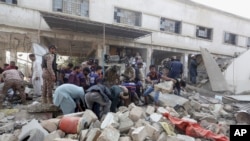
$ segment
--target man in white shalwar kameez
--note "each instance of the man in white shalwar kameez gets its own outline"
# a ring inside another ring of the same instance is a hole
[[[42,93],[42,84],[43,86],[42,71],[41,62],[40,62],[36,59],[35,54],[30,54],[29,57],[32,62],[32,83],[34,90],[34,96],[40,97]]]
[[[85,93],[83,87],[80,87],[73,84],[63,84],[56,88],[56,89],[53,95],[53,101],[54,105],[59,106],[62,111],[64,115],[67,114],[74,113],[76,108],[77,107],[81,112],[82,110],[82,108],[80,104],[81,101],[83,105],[85,105],[85,101],[84,99]]]

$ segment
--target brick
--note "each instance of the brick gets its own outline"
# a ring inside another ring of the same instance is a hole
[[[132,135],[131,135],[133,140],[136,141],[144,141],[144,140],[147,136],[147,131],[145,127],[146,126],[141,126],[143,127],[139,127],[135,129],[132,133]]]
[[[138,121],[142,116],[143,115],[143,111],[142,108],[138,107],[136,107],[132,109],[129,114],[129,118],[134,122]]]
[[[84,121],[85,120],[87,122],[87,126],[90,126],[91,123],[99,119],[97,117],[95,114],[96,113],[94,113],[90,110],[87,109],[87,111],[86,109],[82,117]]]
[[[118,141],[120,137],[120,132],[116,129],[110,126],[110,127],[105,128],[102,132],[101,134],[97,139],[97,141]]]
[[[152,106],[147,106],[146,113],[146,114],[150,115],[154,113],[155,112],[155,108]]]
[[[96,128],[92,128],[94,129],[91,129],[87,135],[87,137],[86,141],[96,141],[98,137],[99,137],[101,133],[100,129]]]
[[[121,122],[120,120],[119,130],[121,133],[128,132],[130,128],[134,126],[134,122],[129,118],[127,116],[127,118],[122,120]]]

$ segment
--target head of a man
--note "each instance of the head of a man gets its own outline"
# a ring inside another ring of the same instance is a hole
[[[57,53],[56,52],[56,46],[54,45],[50,45],[49,48],[49,52],[53,54]]]
[[[35,54],[29,54],[29,57],[31,61],[35,61],[36,57],[35,59]]]
[[[96,69],[96,73],[101,74],[102,72],[102,67],[101,66],[97,66]]]
[[[151,73],[152,72],[156,72],[156,66],[154,65],[150,65],[149,69]]]
[[[91,71],[88,67],[84,67],[86,68],[83,68],[83,73],[84,75],[88,75]]]
[[[73,69],[76,73],[80,73],[80,67],[79,66],[75,66]]]

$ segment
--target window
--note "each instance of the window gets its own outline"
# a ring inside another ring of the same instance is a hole
[[[237,35],[236,34],[228,33],[226,32],[224,36],[224,42],[229,44],[236,45],[237,43]]]
[[[0,0],[2,2],[4,2],[8,4],[17,4],[17,0]]]
[[[247,48],[250,48],[250,37],[248,37],[247,40]]]
[[[160,30],[162,31],[166,31],[175,33],[180,34],[181,28],[181,22],[179,21],[172,20],[164,18],[161,18],[160,25]]]
[[[69,14],[81,16],[88,17],[89,15],[89,0],[53,0],[53,11],[66,13]]]
[[[136,26],[141,26],[141,13],[139,12],[132,11],[119,8],[115,8],[114,11],[114,21],[118,23],[120,23]]]
[[[198,26],[197,25],[196,32],[196,37],[203,38],[203,39],[207,39],[211,40],[212,38],[212,30],[213,29],[204,27]]]

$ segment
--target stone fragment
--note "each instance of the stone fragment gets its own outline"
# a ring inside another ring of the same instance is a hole
[[[160,114],[154,113],[150,115],[150,117],[151,121],[155,122],[159,122],[163,116]]]
[[[89,127],[91,123],[99,119],[97,117],[95,114],[96,113],[94,113],[90,110],[87,109],[87,111],[86,109],[82,117],[84,121],[85,120],[87,122],[87,126]]]
[[[43,120],[45,121],[41,121],[41,126],[45,129],[50,133],[54,131],[56,131],[58,126],[54,123],[48,120]]]
[[[2,112],[0,112],[0,120],[2,120],[5,116],[6,115]]]
[[[142,116],[143,112],[142,108],[138,107],[133,108],[130,112],[129,117],[133,122],[134,122],[138,121]]]
[[[156,127],[149,125],[151,124],[148,124],[144,127],[146,127],[147,135],[147,137],[149,137],[153,140],[157,140],[160,135],[160,131],[155,128]]]
[[[192,115],[193,118],[197,120],[201,119],[202,118],[208,116],[213,116],[206,113],[198,112],[194,112]]]
[[[145,126],[141,126],[143,127],[139,127],[134,130],[131,135],[133,140],[136,141],[145,141],[143,140],[147,137],[147,133],[148,134],[146,129]]]
[[[213,116],[206,116],[199,119],[201,122],[201,120],[205,120],[211,123],[217,123],[218,122],[216,118]]]
[[[102,123],[101,125],[101,129],[107,128],[105,127],[112,125],[110,126],[117,127],[119,126],[118,122],[118,118],[114,118],[116,117],[113,115],[116,115],[110,112],[105,116],[105,118]]]
[[[127,136],[125,137],[121,137],[120,136],[119,141],[131,141],[131,138]]]
[[[19,139],[17,137],[12,134],[3,134],[1,135],[0,136],[0,141],[16,141]]]
[[[27,110],[29,113],[33,113],[48,112],[56,112],[60,110],[58,107],[52,104],[48,104],[36,103],[37,104],[32,104],[28,106]]]
[[[78,134],[66,134],[65,138],[74,139],[78,139]]]
[[[146,113],[146,114],[150,115],[154,113],[155,112],[155,108],[152,106],[147,106]]]
[[[40,131],[44,137],[48,135],[48,132],[39,124],[37,120],[34,119],[31,121],[26,125],[22,127],[22,131],[18,138],[19,138],[19,140],[26,137],[33,129],[40,130],[36,132],[39,132]]]
[[[116,129],[110,126],[110,127],[105,128],[102,132],[101,134],[97,139],[97,141],[118,141],[120,137],[120,132]]]
[[[80,141],[85,141],[87,137],[88,131],[90,130],[86,129],[84,131],[83,129],[80,133]]]
[[[0,127],[0,134],[6,133],[14,131],[14,123],[9,123],[5,124],[5,125]]]
[[[192,100],[191,99],[190,104],[194,110],[199,111],[201,110],[201,104],[198,102],[194,100]]]
[[[128,108],[130,112],[133,108],[137,107],[134,103],[131,103],[128,107]]]
[[[99,120],[95,120],[97,121],[92,122],[89,128],[89,129],[96,128],[101,128],[101,122]]]
[[[57,138],[61,138],[60,133],[57,131],[55,131],[51,133],[45,137],[44,141],[51,141]]]
[[[128,132],[131,127],[133,127],[134,123],[131,119],[127,117],[128,118],[124,119],[121,121],[120,122],[119,128],[118,128],[121,133]]]
[[[158,138],[157,141],[167,141],[166,138],[167,138],[167,134],[164,132],[162,132]]]
[[[86,141],[96,141],[98,137],[99,137],[101,133],[100,129],[96,128],[91,129],[89,132],[88,132]]]
[[[163,107],[158,107],[157,109],[157,113],[161,114],[168,113],[168,111]]]
[[[185,135],[177,134],[177,138],[179,139],[183,139],[185,141],[195,141],[195,139],[193,137]]]
[[[181,119],[189,122],[197,123],[197,121],[188,117],[184,117]]]

